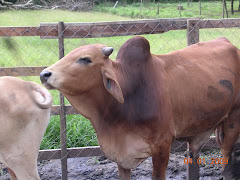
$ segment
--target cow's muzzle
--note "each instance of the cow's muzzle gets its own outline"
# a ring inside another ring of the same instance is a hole
[[[45,70],[41,72],[40,75],[40,79],[42,83],[43,84],[47,83],[47,80],[51,77],[52,73],[48,71],[45,71]]]

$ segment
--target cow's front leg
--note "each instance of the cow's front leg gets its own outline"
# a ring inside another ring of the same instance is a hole
[[[118,168],[119,180],[130,180],[131,176],[131,170],[130,169],[126,169],[122,168],[118,163]]]
[[[152,150],[152,155],[153,167],[152,180],[165,180],[166,178],[166,171],[169,159],[169,155],[171,146],[171,141],[167,141],[169,142],[166,142],[160,146],[156,147]]]

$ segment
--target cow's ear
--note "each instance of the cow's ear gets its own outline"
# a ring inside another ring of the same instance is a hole
[[[105,70],[102,70],[103,80],[104,85],[108,92],[114,96],[120,103],[124,103],[124,100],[121,88],[118,82],[117,83],[117,79],[115,73],[111,70],[107,69],[103,69]]]

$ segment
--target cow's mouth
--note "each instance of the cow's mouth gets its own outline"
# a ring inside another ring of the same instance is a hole
[[[47,83],[43,83],[43,84],[47,89],[52,90],[56,89],[56,88]]]
[[[55,84],[55,78],[52,77],[52,72],[51,72],[44,70],[40,73],[40,79],[43,85],[48,89],[57,89],[51,84]]]

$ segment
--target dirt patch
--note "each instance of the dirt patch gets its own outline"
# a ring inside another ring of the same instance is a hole
[[[74,158],[68,159],[68,180],[95,180],[99,179],[104,180],[118,180],[117,164],[103,157],[88,157],[86,158]],[[205,158],[205,164],[203,163],[200,164],[200,180],[216,180],[220,179],[221,173],[221,164],[213,163],[211,165],[212,159],[221,158],[221,155],[219,151],[206,151],[200,153],[200,158],[202,162]],[[187,180],[187,172],[186,157],[186,153],[176,153],[170,155],[170,158],[167,170],[167,179],[182,180]],[[38,164],[38,169],[40,174],[41,180],[61,180],[61,164],[60,160],[51,160],[49,161],[45,161]],[[148,158],[138,167],[132,171],[131,180],[151,180],[152,166],[152,159]],[[10,180],[9,175],[5,173],[7,172],[6,168],[2,168],[0,172],[0,180]],[[185,163],[183,162],[185,158]]]

